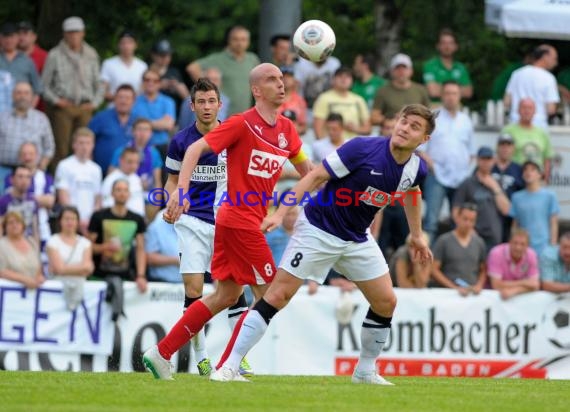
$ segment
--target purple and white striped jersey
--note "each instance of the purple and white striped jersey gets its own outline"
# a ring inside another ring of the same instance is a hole
[[[211,224],[215,224],[215,218],[220,202],[221,195],[227,191],[227,165],[226,152],[225,150],[218,155],[214,153],[207,153],[201,156],[191,178],[188,190],[191,205],[186,214],[197,218]],[[187,148],[193,143],[203,137],[194,123],[193,125],[179,131],[173,138],[169,145],[165,166],[168,173],[176,175],[180,173],[182,162]]]
[[[360,137],[351,140],[329,155],[323,161],[323,165],[331,176],[324,188],[305,206],[305,214],[311,224],[343,240],[361,242],[366,241],[366,231],[370,226],[376,213],[390,203],[392,196],[396,192],[400,193],[420,184],[427,174],[427,166],[424,160],[414,153],[405,164],[397,164],[389,149],[390,138]]]

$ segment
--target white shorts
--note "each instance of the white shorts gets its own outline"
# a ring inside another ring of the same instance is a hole
[[[310,279],[323,284],[331,268],[353,281],[366,281],[380,277],[388,273],[388,266],[380,248],[370,234],[365,242],[361,243],[343,240],[316,227],[309,223],[303,211],[296,222],[294,232],[285,250],[279,266],[296,277],[303,279]]]
[[[213,246],[215,226],[192,216],[184,214],[180,216],[179,220],[175,222],[174,227],[177,234],[180,262],[180,274],[186,274],[203,273],[210,270],[210,266],[213,254]]]

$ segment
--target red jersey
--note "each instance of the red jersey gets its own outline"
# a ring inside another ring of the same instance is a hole
[[[234,115],[206,135],[205,140],[216,154],[227,148],[227,195],[220,199],[220,207],[216,219],[217,224],[239,229],[258,229],[267,212],[269,199],[274,198],[273,190],[281,174],[283,165],[287,159],[294,158],[300,152],[302,143],[292,122],[279,114],[275,125],[270,125],[262,118],[254,107],[240,114]]]

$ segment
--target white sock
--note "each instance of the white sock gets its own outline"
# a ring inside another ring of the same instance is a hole
[[[202,328],[191,340],[192,347],[195,355],[195,359],[197,363],[204,359],[209,358],[208,353],[206,347],[206,341],[205,328]]]
[[[374,328],[363,325],[361,331],[361,350],[359,360],[355,370],[360,374],[368,374],[376,372],[376,361],[385,343],[389,336],[390,331],[390,327]],[[377,325],[377,323],[369,319],[365,319],[365,323],[371,323]]]
[[[228,320],[230,329],[233,333],[233,331],[243,312],[247,311],[249,309],[246,307],[240,307],[238,308],[229,308],[228,311]]]
[[[262,316],[255,310],[250,310],[246,317],[245,317],[231,352],[225,364],[233,370],[238,370],[242,359],[249,351],[261,338],[264,334],[268,326]]]

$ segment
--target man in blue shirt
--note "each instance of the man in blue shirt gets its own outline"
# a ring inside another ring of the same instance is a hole
[[[169,142],[169,134],[173,129],[175,124],[176,114],[175,102],[172,98],[160,93],[160,73],[150,69],[143,73],[143,93],[136,98],[134,109],[137,114],[152,121],[153,133],[150,143],[158,148],[161,154],[166,154],[166,150]]]
[[[413,152],[421,144],[426,142],[435,127],[435,114],[423,105],[413,104],[403,108],[391,139],[367,138],[354,138],[325,158],[323,162],[297,183],[289,199],[285,199],[277,211],[262,222],[262,230],[271,231],[280,225],[288,210],[300,201],[308,203],[296,224],[295,231],[285,251],[275,278],[262,298],[258,301],[236,329],[216,372],[210,376],[212,380],[221,381],[241,380],[237,373],[240,360],[263,336],[272,317],[286,305],[307,278],[323,283],[330,269],[334,269],[356,283],[370,304],[361,332],[361,354],[352,378],[353,383],[391,385],[376,373],[376,360],[388,337],[396,301],[385,258],[368,230],[377,212],[393,201],[403,201],[411,235],[411,247],[414,258],[425,264],[433,258],[421,230],[421,199],[419,186],[427,174],[427,164]],[[311,200],[305,196],[324,184],[324,188]]]
[[[153,281],[176,283],[181,283],[182,279],[179,272],[179,267],[178,244],[175,231],[173,225],[166,223],[162,218],[163,211],[160,211],[145,232],[145,249],[149,273],[148,280]]]
[[[132,139],[132,127],[134,120],[138,117],[133,109],[136,93],[131,85],[122,85],[118,87],[113,100],[113,107],[102,111],[98,113],[93,117],[88,126],[95,133],[95,146],[93,156],[93,160],[101,167],[103,174],[107,174],[114,151],[119,147],[124,145]]]

